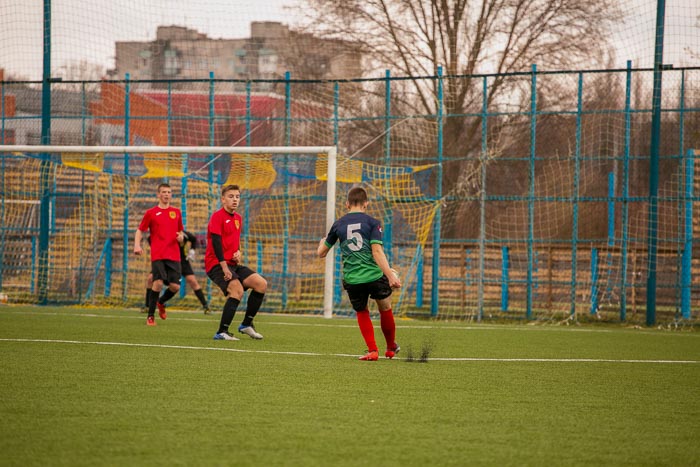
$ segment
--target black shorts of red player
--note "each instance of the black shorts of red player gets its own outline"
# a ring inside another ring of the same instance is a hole
[[[181,276],[181,266],[179,261],[163,260],[157,260],[152,262],[152,269],[153,281],[162,280],[164,284],[179,284]]]
[[[392,295],[392,289],[387,278],[384,274],[381,278],[371,282],[359,284],[349,284],[343,281],[343,286],[347,293],[352,306],[355,311],[362,311],[367,309],[369,297],[375,300],[382,300]]]
[[[221,289],[226,297],[228,294],[228,283],[231,282],[224,279],[224,273],[221,265],[217,264],[207,272],[208,277]],[[232,280],[239,280],[243,286],[244,280],[256,272],[251,269],[242,265],[235,266],[228,266],[232,274]],[[244,286],[244,291],[248,288]]]
[[[190,262],[186,259],[182,259],[180,263],[181,267],[181,275],[184,276],[194,275],[194,271]]]

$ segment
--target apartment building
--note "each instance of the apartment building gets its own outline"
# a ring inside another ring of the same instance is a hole
[[[348,52],[347,44],[337,41],[321,40],[309,34],[292,31],[284,24],[277,22],[252,22],[251,27],[251,37],[241,39],[215,39],[195,30],[180,26],[158,26],[155,41],[125,41],[116,43],[115,69],[109,71],[112,78],[124,77],[127,72],[132,80],[161,80],[206,79],[213,71],[215,78],[245,80],[262,79],[267,80],[282,79],[286,71],[291,72],[293,77],[321,79],[335,79],[361,76],[361,55],[357,52]],[[167,86],[165,82],[142,83],[145,87],[160,88]],[[193,86],[185,83],[174,83],[171,87]]]

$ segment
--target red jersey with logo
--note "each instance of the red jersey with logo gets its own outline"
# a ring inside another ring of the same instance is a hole
[[[240,247],[240,239],[242,224],[242,216],[236,212],[228,213],[223,207],[212,214],[208,225],[207,234],[207,243],[205,255],[205,268],[207,272],[220,263],[215,253],[211,239],[212,234],[219,235],[222,241],[224,258],[229,265],[235,266],[236,262],[232,258],[234,253],[238,251]]]
[[[167,208],[162,208],[156,206],[146,211],[139,227],[140,232],[150,231],[151,261],[164,260],[168,260],[180,262],[180,246],[177,239],[177,233],[184,230],[181,213],[180,210],[171,206]]]

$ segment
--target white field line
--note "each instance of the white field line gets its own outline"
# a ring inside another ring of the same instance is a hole
[[[298,352],[240,349],[225,347],[207,347],[152,344],[116,342],[44,339],[7,338],[0,338],[0,342],[15,342],[61,344],[88,345],[122,346],[127,347],[158,348],[184,350],[195,350],[214,351],[282,355],[313,356],[352,357],[357,359],[358,355],[344,354],[329,354],[310,352]],[[658,364],[698,364],[700,361],[694,360],[652,360],[630,359],[602,359],[570,358],[559,359],[555,358],[492,358],[472,357],[434,358],[430,357],[428,361],[467,362],[524,362],[547,363],[635,363]],[[395,360],[403,360],[396,356]]]
[[[443,326],[426,325],[418,324],[414,325],[403,323],[401,317],[396,317],[396,329],[419,329],[423,330],[460,331],[506,330],[510,331],[581,332],[599,333],[632,332],[639,334],[662,336],[687,337],[700,337],[700,334],[692,332],[664,332],[656,330],[632,329],[619,329],[579,328],[574,325],[569,326],[539,325],[524,325],[490,324]],[[268,321],[275,318],[275,314],[261,313],[258,316],[266,316],[265,325],[338,328],[357,327],[354,318],[344,316],[335,318],[326,323],[316,323]],[[60,312],[24,311],[9,311],[9,313],[24,315],[28,314],[47,316],[68,316],[108,319],[125,319],[144,320],[144,315],[135,310],[133,316],[116,315],[65,311]],[[174,310],[169,312],[169,319],[198,322],[211,322],[211,318],[204,318],[186,317],[195,313]],[[298,316],[301,321],[309,318],[320,317],[320,315],[309,316],[304,315]],[[214,317],[221,316],[217,312]],[[0,312],[4,312],[1,307]]]

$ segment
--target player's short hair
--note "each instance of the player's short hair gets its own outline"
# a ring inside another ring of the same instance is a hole
[[[231,184],[224,186],[221,191],[221,196],[224,197],[227,192],[230,191],[241,191],[238,185],[234,184]]]
[[[362,187],[353,187],[348,191],[347,201],[350,206],[358,206],[368,202],[368,196],[366,190]]]
[[[171,188],[171,186],[167,183],[162,183],[158,185],[157,190],[158,194],[160,192],[161,188]]]

